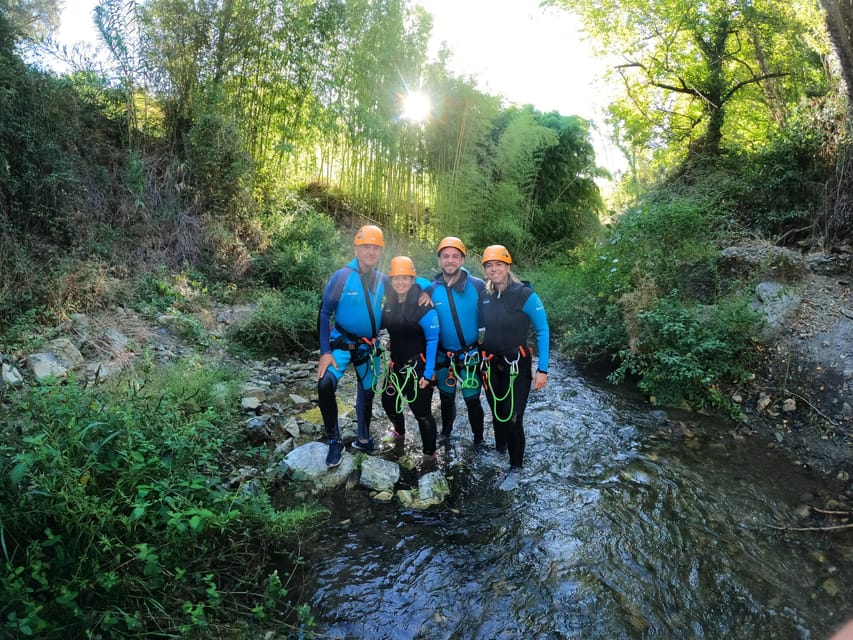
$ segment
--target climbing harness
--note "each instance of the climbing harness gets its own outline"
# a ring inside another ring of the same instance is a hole
[[[460,389],[474,389],[478,388],[480,383],[477,371],[480,361],[480,354],[476,349],[472,349],[459,356],[456,353],[448,351],[446,354],[449,360],[447,384],[451,388],[456,386],[458,380]],[[462,367],[462,376],[457,368],[457,359]]]
[[[526,357],[526,351],[523,346],[519,346],[517,355],[513,361],[505,356],[503,358],[509,368],[509,379],[507,391],[501,396],[497,395],[491,382],[491,361],[495,356],[495,354],[486,355],[486,351],[482,352],[481,368],[484,372],[483,376],[485,388],[491,392],[492,400],[493,418],[499,422],[506,422],[510,421],[515,412],[514,403],[514,383],[519,374],[519,362],[522,357]],[[498,403],[502,402],[508,398],[509,397],[510,410],[507,416],[503,418],[498,415]]]
[[[387,368],[387,383],[385,387],[385,392],[390,396],[395,394],[395,407],[396,413],[402,413],[406,406],[416,400],[418,395],[419,389],[417,382],[419,378],[417,370],[417,359],[413,358],[399,369],[399,373],[394,370],[394,362],[389,362]],[[405,396],[405,388],[412,381],[413,393],[411,398]],[[420,359],[425,362],[424,354],[420,354]]]
[[[347,350],[351,352],[351,360],[358,377],[362,380],[370,373],[374,374],[371,388],[374,392],[378,391],[384,365],[383,356],[385,352],[376,338],[352,337],[339,329],[342,334],[331,345],[333,349]],[[354,342],[349,342],[344,338],[348,338]]]

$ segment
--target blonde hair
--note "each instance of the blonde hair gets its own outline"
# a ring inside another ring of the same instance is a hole
[[[510,267],[508,270],[508,274],[510,282],[508,285],[514,283],[522,283],[521,279],[514,273]],[[496,291],[494,285],[492,281],[487,279],[486,284],[486,292],[490,295],[495,295]]]

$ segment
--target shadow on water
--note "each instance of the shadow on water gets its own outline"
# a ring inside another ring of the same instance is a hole
[[[708,419],[676,437],[661,437],[653,412],[558,368],[546,393],[534,393],[527,412],[525,469],[517,489],[506,492],[495,488],[508,462],[492,450],[473,452],[465,415],[458,416],[454,431],[458,435],[438,460],[450,479],[453,495],[445,505],[423,512],[404,511],[398,504],[373,503],[363,488],[336,491],[323,498],[334,517],[304,548],[306,593],[323,637],[402,639],[602,638],[823,639],[853,612],[853,536],[784,531],[777,527],[798,524],[793,514],[806,495],[824,491],[824,481],[756,440],[733,440],[726,425]]]

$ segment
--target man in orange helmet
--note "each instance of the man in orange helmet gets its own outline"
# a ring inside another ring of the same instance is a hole
[[[318,321],[320,352],[317,374],[319,404],[329,445],[326,463],[329,468],[340,465],[344,448],[338,421],[337,384],[351,363],[358,379],[356,402],[357,437],[353,444],[354,448],[368,452],[374,450],[374,441],[369,435],[374,395],[374,381],[379,371],[380,361],[377,339],[381,317],[386,278],[378,269],[384,245],[384,237],[381,229],[373,224],[360,227],[354,238],[354,259],[333,274],[324,289]]]
[[[434,278],[429,290],[440,324],[439,346],[436,367],[436,373],[439,390],[442,429],[438,437],[439,445],[449,441],[456,415],[456,390],[461,390],[466,407],[474,444],[483,443],[484,413],[480,400],[481,385],[478,373],[479,360],[478,351],[478,299],[485,286],[484,281],[468,273],[464,266],[467,250],[459,237],[447,236],[440,241],[437,248],[438,263],[441,270]]]

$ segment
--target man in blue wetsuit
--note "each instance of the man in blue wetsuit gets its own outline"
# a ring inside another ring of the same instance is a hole
[[[465,246],[458,237],[446,237],[438,243],[437,254],[441,272],[437,274],[429,288],[432,301],[439,318],[440,327],[439,346],[436,365],[436,375],[439,391],[442,427],[437,444],[444,444],[449,440],[456,415],[456,391],[460,388],[466,407],[475,446],[483,442],[484,413],[480,400],[480,390],[478,344],[478,299],[485,286],[484,281],[471,275],[463,268],[467,252]]]
[[[366,225],[359,229],[354,238],[354,259],[332,275],[324,290],[318,321],[320,352],[317,374],[319,404],[329,445],[326,461],[327,466],[334,467],[340,464],[344,447],[339,426],[336,394],[338,381],[352,363],[358,381],[356,403],[357,437],[352,446],[367,453],[375,449],[370,433],[375,380],[380,369],[380,360],[377,342],[386,278],[378,269],[384,245],[383,232],[378,226]]]

